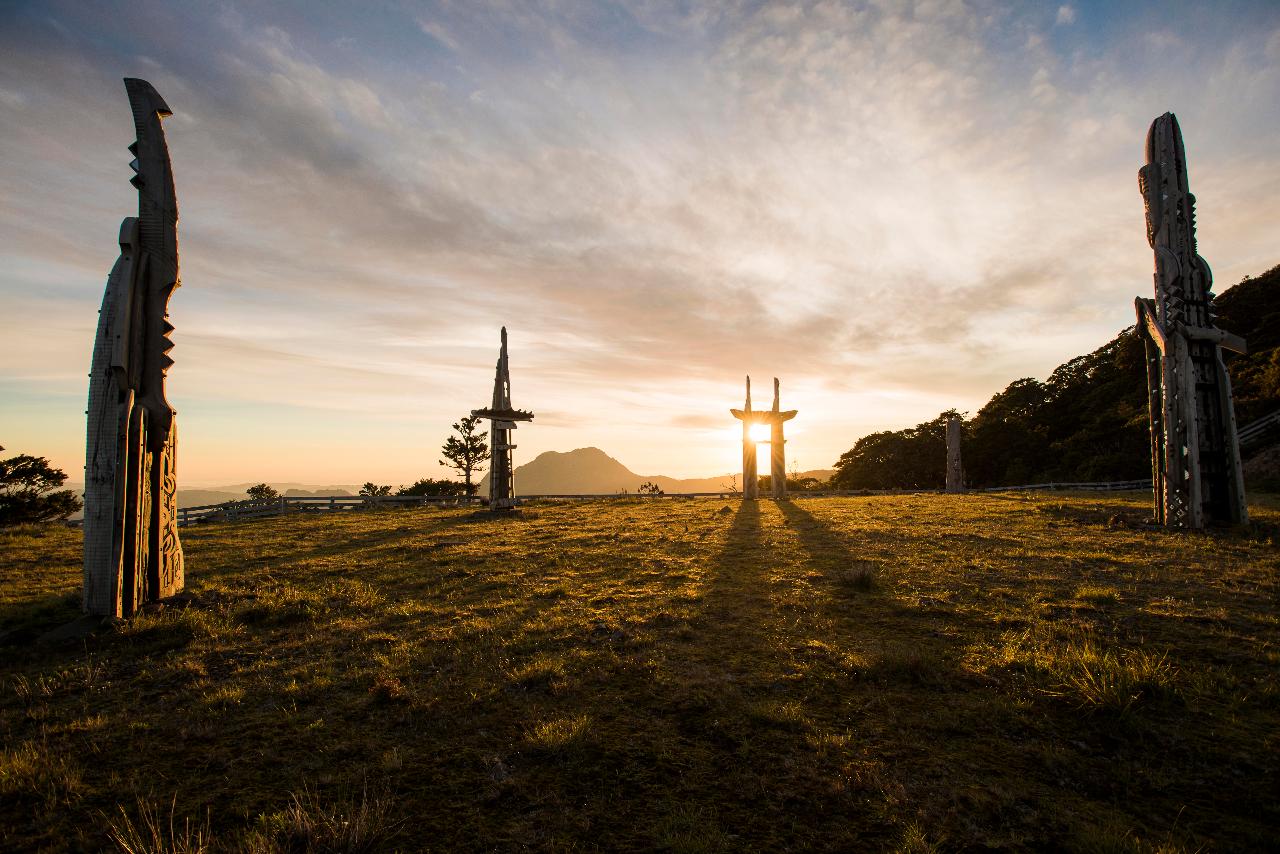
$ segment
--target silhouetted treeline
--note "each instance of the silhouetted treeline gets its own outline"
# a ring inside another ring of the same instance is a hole
[[[1032,378],[1017,379],[964,422],[962,452],[966,484],[971,487],[999,486],[1051,481],[1096,481],[1137,479],[1151,476],[1144,347],[1132,326],[1100,349],[1062,364],[1043,383]],[[1280,408],[1280,266],[1258,277],[1248,278],[1221,294],[1216,301],[1219,326],[1246,338],[1251,352],[1246,357],[1226,354],[1235,392],[1237,419],[1241,427]],[[862,438],[838,460],[832,485],[845,489],[943,488],[945,477],[945,435],[950,410],[929,421],[904,430],[880,432]]]

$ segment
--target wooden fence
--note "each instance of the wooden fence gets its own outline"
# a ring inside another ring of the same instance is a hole
[[[295,513],[332,512],[373,509],[383,507],[427,505],[453,507],[478,505],[482,502],[480,496],[287,496],[269,500],[249,500],[210,505],[178,508],[178,526],[183,526],[198,522],[221,521],[262,518]]]

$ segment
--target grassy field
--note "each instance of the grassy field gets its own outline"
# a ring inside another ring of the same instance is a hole
[[[184,529],[190,600],[58,645],[29,640],[36,632],[78,616],[80,533],[60,527],[0,531],[0,630],[13,630],[0,652],[0,850],[104,850],[114,834],[139,851],[156,839],[173,849],[254,850],[516,850],[865,850],[1041,849],[1103,851],[1267,850],[1280,837],[1280,618],[1277,606],[1280,506],[1257,503],[1250,528],[1185,536],[1148,528],[1144,496],[907,495],[746,503],[706,500],[534,504],[514,519],[474,520],[467,511],[422,509],[282,518]]]

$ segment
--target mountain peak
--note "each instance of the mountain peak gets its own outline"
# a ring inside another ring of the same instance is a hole
[[[596,447],[586,447],[564,452],[552,451],[546,451],[540,454],[531,461],[530,465],[546,458],[556,459],[583,460],[595,459],[611,461],[617,463],[618,461],[611,457],[604,451]]]

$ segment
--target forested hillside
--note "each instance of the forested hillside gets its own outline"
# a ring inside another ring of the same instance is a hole
[[[1032,378],[1017,379],[964,422],[963,458],[967,485],[974,487],[1023,484],[1031,482],[1121,480],[1149,477],[1150,469],[1143,344],[1131,326],[1098,350],[1060,365],[1044,383]],[[1250,351],[1246,356],[1226,354],[1234,388],[1238,423],[1243,426],[1280,408],[1280,270],[1280,265],[1255,278],[1247,278],[1217,297],[1218,326],[1247,338]],[[945,427],[949,411],[909,429],[876,433],[862,438],[839,459],[832,484],[842,488],[941,488],[944,482]]]

